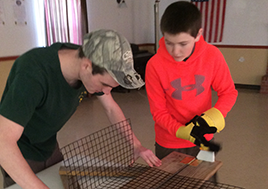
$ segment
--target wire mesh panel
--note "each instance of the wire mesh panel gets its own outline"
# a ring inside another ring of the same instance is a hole
[[[150,168],[150,169],[129,181],[124,185],[119,187],[121,189],[243,189],[243,188],[226,184],[212,182],[194,178],[169,173],[156,168]]]
[[[162,182],[163,183],[154,189],[158,189],[200,189],[243,189],[243,188],[236,186],[220,183],[215,183],[211,181],[198,179],[194,178],[187,177],[185,176],[175,175],[170,179],[169,179],[165,182],[166,181]]]
[[[74,175],[79,176],[91,176],[90,182],[87,182],[88,184],[87,188],[92,188],[96,187],[112,176],[124,169],[128,168],[134,158],[133,135],[132,135],[130,119],[123,121],[105,128],[101,130],[89,135],[66,146],[61,149],[64,159],[63,163],[66,169],[68,177],[69,187],[71,189],[77,188],[77,181],[80,179],[82,182],[82,178],[78,178],[78,177],[74,179]]]
[[[100,182],[98,186],[92,187],[95,189],[109,189],[130,188],[130,189],[136,186],[131,184],[131,181],[134,180],[139,177],[143,174],[147,172],[146,171],[150,169],[150,167],[148,166],[143,165],[134,163],[133,166],[124,168],[125,169],[121,169],[121,171],[115,173],[110,176],[106,176],[105,174],[106,179],[101,183]],[[90,183],[90,181],[92,178],[91,176],[87,176],[80,179],[83,179],[80,181],[78,181],[80,189],[85,189],[90,188],[88,183]],[[131,187],[128,186],[130,182],[131,186]],[[102,177],[100,176],[95,176],[98,177]]]
[[[129,119],[107,127],[90,135],[89,135],[66,146],[61,149],[64,159],[63,164],[64,166],[60,168],[63,173],[59,173],[67,178],[68,183],[64,185],[66,189],[178,189],[194,189],[198,188],[215,189],[242,189],[238,187],[225,184],[215,183],[198,179],[178,175],[166,172],[157,168],[153,168],[146,165],[136,163],[132,163],[134,156],[134,151],[133,136]],[[184,168],[188,166],[185,164]]]

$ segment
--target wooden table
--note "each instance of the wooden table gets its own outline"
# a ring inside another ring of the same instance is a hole
[[[59,168],[62,166],[62,162],[60,162],[36,174],[38,178],[40,178],[49,188],[54,189],[64,189],[64,187],[62,183],[61,178],[58,172]],[[21,188],[17,183],[6,188],[7,189],[21,189]]]
[[[159,167],[152,167],[154,168],[147,167],[146,170],[142,171],[134,177],[123,182],[121,180],[130,176],[123,173],[116,175],[111,176],[114,177],[118,177],[118,182],[122,184],[116,184],[120,189],[143,188],[162,188],[157,186],[159,186],[170,180],[175,176],[187,177],[196,179],[197,180],[202,180],[197,184],[201,186],[204,181],[209,179],[212,175],[216,173],[218,169],[222,166],[222,162],[218,161],[212,162],[207,162],[198,160],[194,157],[184,154],[177,152],[173,152],[161,160],[163,164]],[[90,180],[90,177],[97,176],[103,177],[107,176],[107,172],[105,171],[97,173],[95,172],[93,173],[89,171],[83,172],[66,172],[65,168],[61,167],[60,172],[62,181],[64,184],[65,189],[69,189],[68,183],[66,174],[74,175],[68,178],[73,180],[73,176],[76,177],[76,175],[89,176],[87,179]],[[104,188],[110,184],[106,184],[105,187],[100,188]],[[114,186],[114,183],[112,184],[109,186]],[[114,178],[113,182],[115,182]]]

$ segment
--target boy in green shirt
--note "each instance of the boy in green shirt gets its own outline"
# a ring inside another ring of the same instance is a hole
[[[113,99],[110,92],[115,87],[119,85],[129,89],[139,88],[145,84],[133,68],[133,61],[131,49],[127,40],[117,32],[110,30],[98,30],[85,35],[82,46],[65,43],[55,43],[49,47],[32,49],[21,56],[16,60],[11,70],[1,102],[0,107],[0,163],[4,171],[5,186],[11,185],[7,180],[13,180],[23,188],[48,188],[45,184],[36,177],[35,173],[62,160],[62,156],[58,148],[56,137],[57,133],[64,125],[75,111],[86,90],[90,94],[96,94],[102,105],[112,125],[113,124],[125,120],[125,116],[119,106]],[[133,133],[134,139],[135,158],[142,157],[148,165],[153,166],[154,165],[158,166],[162,163],[151,151],[143,147]]]

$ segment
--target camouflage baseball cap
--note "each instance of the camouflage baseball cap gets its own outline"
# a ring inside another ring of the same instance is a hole
[[[129,42],[123,36],[116,32],[112,30],[106,30],[102,29],[102,30],[93,31],[85,35],[83,39],[83,43],[82,48],[84,53],[87,58],[91,60],[94,64],[99,66],[105,68],[110,75],[123,87],[129,89],[133,89],[142,87],[145,84],[138,73],[134,70],[133,63],[133,57],[131,48]]]

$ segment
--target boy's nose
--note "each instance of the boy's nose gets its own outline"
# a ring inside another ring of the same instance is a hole
[[[108,87],[104,87],[102,91],[103,91],[104,94],[109,94],[111,92],[112,88],[107,86]]]
[[[173,48],[173,52],[172,50],[173,54],[174,55],[180,55],[181,49],[178,45],[175,45]]]

